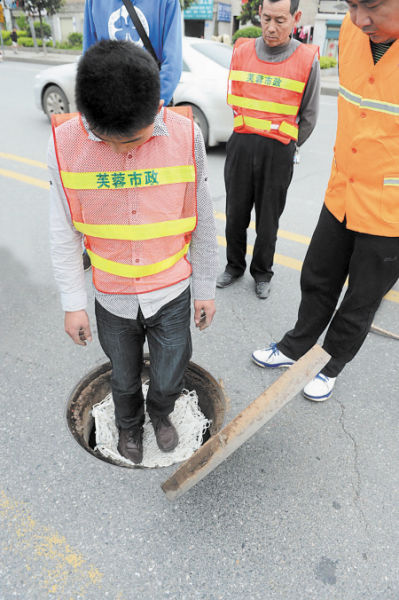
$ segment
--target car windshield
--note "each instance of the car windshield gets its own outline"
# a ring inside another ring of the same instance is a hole
[[[197,51],[201,53],[221,66],[227,69],[230,67],[231,58],[232,54],[232,47],[224,44],[210,43],[194,43],[190,45]]]

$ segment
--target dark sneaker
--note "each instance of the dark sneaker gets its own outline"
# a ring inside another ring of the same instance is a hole
[[[141,463],[143,458],[143,428],[141,427],[138,429],[120,429],[119,432],[118,452],[124,457],[137,464]]]
[[[165,452],[169,452],[174,450],[178,444],[178,436],[177,432],[175,428],[168,417],[167,415],[162,417],[158,417],[150,418],[154,429],[156,439],[158,446],[161,450]]]
[[[224,272],[220,274],[217,278],[216,287],[221,288],[227,287],[228,286],[232,284],[240,278],[242,276],[234,276],[229,273],[229,272],[225,271]]]

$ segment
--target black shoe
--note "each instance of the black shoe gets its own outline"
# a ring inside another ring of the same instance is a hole
[[[83,265],[85,271],[89,270],[91,266],[91,261],[87,251],[84,251],[82,255]]]
[[[271,283],[267,281],[256,281],[255,284],[255,290],[256,294],[259,299],[265,299],[269,296],[271,288]]]
[[[241,275],[239,276],[235,276],[226,271],[225,271],[219,275],[217,279],[216,286],[216,287],[221,288],[227,287],[233,283],[241,277]]]
[[[120,429],[119,432],[118,452],[124,457],[137,464],[141,463],[143,458],[143,428],[141,427],[138,429]]]
[[[179,441],[177,432],[175,428],[168,417],[169,416],[164,416],[160,417],[156,417],[150,418],[154,429],[156,439],[158,446],[162,451],[167,452],[173,451],[176,447]]]

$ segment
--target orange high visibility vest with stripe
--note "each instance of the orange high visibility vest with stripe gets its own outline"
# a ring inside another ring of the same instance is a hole
[[[253,133],[268,137],[274,138],[285,144],[298,139],[297,117],[305,88],[318,47],[311,45],[300,44],[287,60],[280,62],[266,62],[257,58],[255,46],[256,39],[239,38],[235,44],[230,69],[227,102],[233,107],[234,115],[234,131],[241,133]]]
[[[101,292],[116,294],[140,294],[170,286],[191,276],[191,266],[186,257],[193,231],[197,223],[196,190],[196,175],[193,121],[164,108],[164,117],[169,135],[152,137],[143,145],[125,154],[114,153],[106,143],[90,140],[79,115],[53,115],[53,132],[59,171],[75,228],[84,234],[84,242],[91,260],[94,286]]]
[[[339,70],[340,82],[338,102],[338,123],[332,170],[324,202],[330,211],[341,223],[346,215],[347,228],[359,232],[390,237],[399,237],[399,48],[399,40],[395,42],[379,61],[374,65],[369,39],[360,29],[353,24],[347,14],[341,27],[339,42]]]

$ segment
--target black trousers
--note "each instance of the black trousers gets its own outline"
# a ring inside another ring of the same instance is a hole
[[[249,225],[253,206],[255,206],[256,224],[256,238],[250,268],[251,275],[257,281],[270,281],[273,275],[272,269],[279,219],[285,207],[287,191],[292,178],[295,147],[294,141],[286,145],[274,139],[255,134],[241,134],[233,132],[226,146],[227,153],[224,172],[226,192],[226,221],[227,259],[226,271],[235,276],[241,276],[246,268],[247,229]]]
[[[399,237],[386,237],[359,233],[346,228],[346,222],[341,223],[323,206],[319,220],[306,255],[301,274],[301,291],[302,295],[296,324],[293,330],[289,331],[277,345],[279,350],[296,361],[312,347],[329,324],[322,347],[333,357],[321,372],[330,377],[336,377],[348,362],[353,359],[365,340],[374,316],[383,297],[395,283],[399,276]],[[344,297],[334,317],[334,312],[347,276],[348,276],[348,287]]]
[[[145,319],[140,309],[136,320],[119,317],[109,312],[96,301],[95,306],[99,340],[102,348],[112,363],[111,385],[115,409],[115,420],[118,427],[125,429],[136,429],[144,423],[144,401],[142,390],[141,374],[143,361],[143,347],[146,336],[148,341],[150,356],[150,380],[146,404],[149,417],[165,416],[173,411],[175,402],[179,396],[183,387],[184,372],[191,358],[192,350],[190,327],[190,288],[187,288],[182,294],[159,309],[155,315]]]

